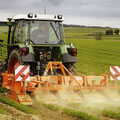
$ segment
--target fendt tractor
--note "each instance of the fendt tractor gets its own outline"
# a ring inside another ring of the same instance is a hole
[[[5,69],[8,70],[8,73],[14,73],[15,67],[15,66],[20,65],[30,65],[31,75],[43,75],[45,68],[49,61],[62,61],[62,62],[68,69],[72,74],[76,74],[76,69],[74,64],[77,62],[77,50],[72,43],[69,45],[65,45],[64,29],[63,28],[62,22],[64,19],[61,14],[56,16],[50,15],[41,15],[35,14],[29,13],[31,14],[24,14],[18,15],[12,18],[8,18],[8,25],[9,29],[8,34],[8,39],[6,40],[0,40],[0,42],[2,45],[0,48],[1,53],[0,54],[1,61],[0,66],[0,73],[2,73]]]

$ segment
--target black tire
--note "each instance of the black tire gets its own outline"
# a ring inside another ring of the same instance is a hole
[[[21,58],[21,54],[19,50],[15,49],[13,50],[12,51],[9,56],[8,63],[8,73],[14,73],[15,67],[18,65],[22,65],[23,63]]]
[[[71,74],[75,76],[76,74],[77,76],[75,63],[66,63],[65,66],[68,70],[70,73],[71,71]]]

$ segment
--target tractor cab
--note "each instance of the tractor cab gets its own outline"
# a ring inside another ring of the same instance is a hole
[[[12,43],[17,43],[34,44],[44,44],[42,45],[51,44],[57,44],[59,45],[65,43],[64,33],[63,28],[62,22],[63,20],[62,15],[55,16],[49,15],[44,15],[24,14],[26,15],[22,14],[24,15],[18,15],[13,18],[13,19],[15,22],[15,24],[13,28],[13,32]]]

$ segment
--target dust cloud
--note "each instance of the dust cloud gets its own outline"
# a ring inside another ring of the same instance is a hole
[[[117,91],[109,90],[91,90],[93,91],[87,90],[73,91],[68,90],[64,89],[58,92],[52,91],[54,92],[49,92],[49,91],[42,93],[37,93],[35,100],[35,101],[39,102],[43,102],[49,104],[54,104],[63,107],[65,107],[73,109],[80,111],[81,111],[93,114],[101,114],[101,111],[105,109],[110,110],[115,110],[115,111],[119,109],[120,111],[120,95],[115,92]]]

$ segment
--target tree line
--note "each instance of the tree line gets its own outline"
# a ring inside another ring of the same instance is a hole
[[[112,30],[114,29],[107,29],[104,34],[107,35],[115,35],[113,34],[118,35],[119,35],[120,30],[117,28],[116,29]],[[103,32],[99,31],[95,32],[95,39],[97,40],[101,40],[102,38]]]
[[[113,35],[114,34],[119,35],[119,31],[120,33],[119,29],[114,29],[116,30],[110,29],[109,29],[105,31],[105,35]]]
[[[64,27],[81,27],[94,28],[106,28],[110,29],[110,27],[106,27],[96,26],[89,26],[81,25],[69,24],[63,24]]]

